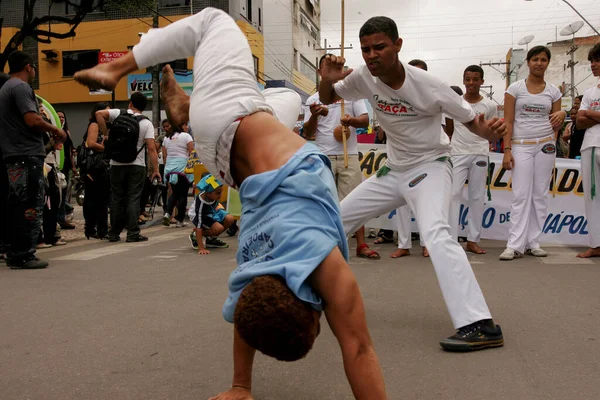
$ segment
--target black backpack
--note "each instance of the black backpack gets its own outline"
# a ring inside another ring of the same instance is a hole
[[[123,163],[129,163],[134,161],[140,152],[144,149],[146,145],[145,140],[142,147],[138,150],[137,147],[140,131],[139,122],[148,118],[142,115],[136,116],[126,110],[121,110],[120,114],[112,123],[109,136],[105,146],[105,151],[109,159]]]

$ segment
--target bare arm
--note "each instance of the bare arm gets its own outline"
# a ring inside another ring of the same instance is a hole
[[[40,133],[47,132],[60,141],[66,139],[66,133],[62,130],[47,122],[38,114],[34,112],[28,112],[23,115],[23,117],[26,125],[30,128]]]
[[[319,85],[319,97],[321,102],[326,105],[334,103],[342,99],[335,92],[334,85],[336,81],[326,80],[322,80]]]
[[[363,301],[357,282],[350,268],[338,248],[335,248],[310,277],[313,287],[323,300],[325,313],[328,322],[341,347],[345,371],[354,395],[357,400],[383,400],[387,398],[382,374],[367,326]],[[335,285],[330,284],[335,281]]]
[[[189,155],[191,156],[191,154],[195,148],[195,145],[193,141],[192,141],[188,143],[187,144],[187,150]]]
[[[344,71],[345,58],[338,56],[327,55],[323,61],[321,67],[321,75],[322,79],[319,85],[319,98],[322,103],[326,105],[341,100],[341,97],[337,95],[334,88],[334,84],[339,81],[342,80],[352,72],[352,68]]]
[[[377,136],[378,140],[382,142],[386,139],[385,132],[381,127],[378,127],[377,130]]]
[[[600,123],[600,112],[596,112],[591,110],[579,110],[577,116],[577,120],[576,125],[578,129],[588,129]]]
[[[151,181],[152,180],[156,177],[159,181],[161,180],[159,171],[158,162],[158,156],[155,144],[155,140],[153,139],[146,139],[146,146],[148,150],[148,155],[153,167],[153,173],[151,177]]]
[[[99,144],[97,141],[99,131],[98,124],[91,123],[89,126],[87,134],[86,144],[87,148],[99,152],[103,152],[104,148],[103,144]]]
[[[507,170],[511,170],[514,166],[514,159],[512,155],[512,142],[514,123],[515,112],[515,108],[516,98],[506,92],[504,103],[504,120],[506,124],[506,134],[504,137],[504,149],[503,168]]]
[[[570,122],[565,128],[563,133],[562,138],[565,142],[568,142],[570,140],[571,136],[571,130],[573,123],[574,122]]]
[[[349,126],[356,128],[367,128],[369,125],[369,118],[368,114],[363,114],[356,117],[351,117],[348,122]]]
[[[98,125],[99,129],[99,130],[103,135],[106,138],[108,134],[107,123],[108,119],[109,121],[110,115],[109,110],[101,110],[96,112],[96,121]]]
[[[312,108],[311,109],[311,115],[308,121],[305,122],[303,128],[304,135],[307,141],[314,141],[316,136],[316,132],[318,124],[318,120],[319,114],[317,113],[312,113]]]
[[[449,118],[445,118],[445,123],[444,130],[446,134],[450,137],[453,135],[454,129],[454,120]]]
[[[166,166],[167,156],[167,149],[165,145],[163,144],[162,148],[163,162]]]

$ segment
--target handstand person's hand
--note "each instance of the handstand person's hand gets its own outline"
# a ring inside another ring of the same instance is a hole
[[[210,254],[210,251],[208,249],[204,248],[203,249],[199,249],[198,254],[201,255],[206,255]]]
[[[214,397],[209,398],[209,400],[253,400],[253,398],[250,391],[244,388],[234,387],[228,391],[220,394]]]

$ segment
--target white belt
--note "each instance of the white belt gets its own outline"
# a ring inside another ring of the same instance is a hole
[[[513,139],[511,142],[512,144],[533,145],[547,142],[551,141],[555,139],[554,136],[548,136],[548,137],[533,139],[523,139],[517,140]]]

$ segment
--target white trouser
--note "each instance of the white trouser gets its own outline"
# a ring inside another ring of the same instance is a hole
[[[480,241],[488,170],[488,155],[452,155],[453,169],[452,198],[449,221],[453,238],[458,241],[458,228],[460,224],[460,209],[463,187],[468,178],[468,206],[467,241],[477,243]]]
[[[398,243],[398,249],[412,249],[412,236],[411,211],[410,206],[407,204],[396,209],[396,213],[397,221]],[[424,241],[422,236],[420,234],[420,242],[421,246],[425,246]]]
[[[195,134],[196,148],[203,163],[210,172],[225,179],[228,184],[232,181],[229,171],[229,153],[237,125],[236,120],[258,111],[265,111],[273,114],[288,127],[293,127],[298,117],[301,103],[300,96],[288,89],[268,89],[261,93],[257,85],[252,54],[247,39],[234,20],[224,11],[213,8],[206,8],[199,13],[172,23],[164,28],[152,29],[140,39],[140,43],[133,48],[133,54],[139,69],[154,65],[194,56],[194,88],[190,100],[190,118]]]
[[[588,224],[587,225],[590,247],[595,248],[600,247],[600,147],[589,148],[581,152],[581,164],[586,216]],[[593,200],[591,196],[592,180],[593,178],[595,182],[595,195]],[[592,163],[594,173],[592,178]],[[591,156],[593,151],[594,157]]]
[[[512,144],[512,153],[514,160],[514,167],[512,171],[512,189],[513,197],[511,205],[509,238],[507,247],[522,253],[528,249],[535,249],[540,247],[538,242],[547,214],[547,203],[549,191],[555,160],[555,146],[554,141],[535,144]]]
[[[461,246],[451,237],[448,222],[448,214],[452,176],[450,162],[435,161],[418,165],[410,170],[401,172],[393,171],[379,178],[374,175],[362,183],[341,202],[341,212],[346,234],[353,232],[370,219],[406,204],[414,210],[420,233],[429,251],[441,289],[445,301],[454,327],[458,328],[483,319],[491,318],[489,310],[466,255]]]

